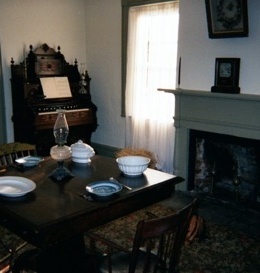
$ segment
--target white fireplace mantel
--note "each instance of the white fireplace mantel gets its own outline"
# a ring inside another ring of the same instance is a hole
[[[180,89],[176,90],[164,89],[159,90],[172,93],[175,95],[175,110],[174,125],[176,129],[175,148],[175,153],[174,158],[176,175],[183,177],[186,181],[186,183],[180,183],[180,190],[187,190],[189,148],[189,133],[191,129],[235,136],[253,139],[260,140],[260,96],[257,95],[241,94],[214,93],[206,91],[186,90]]]

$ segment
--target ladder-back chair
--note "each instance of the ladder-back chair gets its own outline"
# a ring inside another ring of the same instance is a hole
[[[187,234],[191,218],[194,212],[197,201],[195,199],[194,201],[178,212],[169,214],[169,215],[160,217],[152,216],[152,219],[146,219],[139,221],[136,227],[135,233],[127,235],[130,238],[116,238],[121,235],[109,228],[110,232],[107,232],[107,224],[92,230],[87,234],[89,250],[93,256],[96,272],[99,270],[98,258],[98,254],[105,255],[108,266],[108,272],[112,272],[113,268],[120,272],[134,273],[138,267],[138,272],[166,272],[173,273],[178,272],[178,266],[181,254],[181,250]],[[129,257],[125,259],[117,254],[122,252]],[[122,268],[122,261],[124,260],[129,263],[125,264],[125,268]],[[119,261],[116,260],[117,257],[121,257]],[[120,269],[116,267],[120,264]]]
[[[19,237],[14,234],[4,227],[0,226],[0,272],[9,272],[11,270],[14,258],[17,252],[27,245],[27,243]],[[36,149],[35,145],[24,143],[15,142],[13,143],[8,143],[0,145],[0,166],[4,167],[15,163],[15,159],[26,156],[31,155],[36,155]],[[4,172],[0,174],[4,175]]]
[[[15,159],[26,156],[31,155],[35,155],[36,153],[36,149],[35,145],[26,143],[15,142],[13,143],[8,143],[0,145],[0,166],[6,165],[10,165],[14,163],[15,163]]]

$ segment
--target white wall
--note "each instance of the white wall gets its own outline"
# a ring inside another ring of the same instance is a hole
[[[91,81],[91,89],[92,99],[98,108],[98,120],[99,126],[93,136],[92,141],[110,146],[123,147],[125,142],[125,131],[124,118],[120,118],[121,96],[121,0],[22,0],[0,0],[0,38],[4,67],[4,82],[7,112],[7,118],[10,122],[11,111],[10,88],[10,58],[21,61],[24,44],[28,47],[30,43],[35,45],[45,42],[54,47],[60,45],[64,54],[69,62],[78,57],[80,63],[86,61]],[[260,79],[259,75],[260,57],[260,26],[258,12],[260,8],[260,0],[248,0],[249,16],[249,37],[245,38],[213,39],[208,39],[205,5],[205,0],[180,0],[180,21],[179,44],[179,55],[182,59],[181,88],[203,90],[209,91],[214,82],[214,66],[216,57],[241,57],[240,85],[241,93],[260,94]],[[12,137],[12,125],[9,121],[8,128],[9,141]]]
[[[209,90],[214,83],[215,57],[236,57],[241,58],[240,71],[240,83],[241,93],[256,94],[260,94],[260,79],[259,75],[260,61],[260,52],[259,48],[260,42],[260,19],[259,15],[260,5],[260,1],[256,0],[248,0],[249,37],[217,39],[208,39],[208,33],[205,6],[205,0],[198,0],[194,1],[188,0],[180,0],[180,20],[179,43],[179,55],[182,59],[181,88],[186,89]]]
[[[93,136],[92,141],[98,143],[116,147],[124,147],[125,141],[125,131],[124,120],[121,116],[121,0],[88,0],[86,5],[87,19],[86,25],[87,41],[87,66],[92,79],[91,84],[91,89],[92,99],[98,108],[97,116],[99,126]]]
[[[240,81],[241,93],[256,94],[260,94],[260,78],[259,73],[260,69],[260,27],[258,11],[260,10],[260,1],[256,0],[248,0],[249,18],[249,37],[243,38],[213,39],[208,39],[208,34],[205,5],[205,0],[180,0],[180,20],[179,43],[179,55],[182,59],[181,84],[181,88],[209,91],[214,83],[215,57],[236,57],[241,58],[240,73]],[[93,101],[98,105],[98,120],[99,126],[93,137],[92,141],[112,146],[123,147],[125,139],[124,119],[120,117],[120,105],[121,87],[120,83],[121,25],[121,0],[89,0],[86,7],[87,19],[87,62],[88,68],[92,77],[92,93]]]
[[[68,63],[73,63],[76,57],[79,63],[86,62],[86,34],[85,21],[86,17],[85,12],[85,0],[7,0],[0,0],[0,38],[2,58],[6,112],[7,128],[7,137],[9,142],[13,140],[13,125],[11,121],[12,111],[11,90],[10,77],[11,79],[10,62],[12,56],[17,64],[24,60],[24,48],[28,54],[30,43],[35,49],[42,44],[46,43],[51,47],[57,48],[60,45],[61,51],[65,56]]]

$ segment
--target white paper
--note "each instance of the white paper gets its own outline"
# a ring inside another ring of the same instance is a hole
[[[40,79],[43,90],[43,94],[44,93],[46,99],[59,98],[61,98],[72,97],[68,79],[67,77],[45,77]]]

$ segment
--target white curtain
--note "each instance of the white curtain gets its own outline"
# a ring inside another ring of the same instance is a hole
[[[3,77],[2,62],[1,47],[1,43],[0,46],[0,144],[6,143],[6,132],[5,111],[4,93],[3,82]]]
[[[156,154],[157,160],[157,168],[167,172],[173,173],[174,135],[173,117],[174,115],[174,95],[158,91],[157,88],[169,88],[174,89],[176,85],[177,44],[179,15],[178,10],[178,2],[167,3],[135,7],[130,8],[129,13],[128,43],[127,48],[127,65],[126,88],[126,144],[128,147],[148,149]]]

